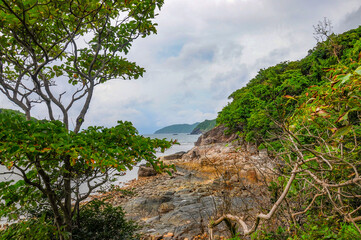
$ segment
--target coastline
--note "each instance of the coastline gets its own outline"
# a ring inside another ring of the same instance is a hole
[[[258,212],[260,207],[266,207],[269,203],[267,183],[271,177],[263,175],[257,170],[270,166],[269,159],[266,153],[257,151],[254,147],[242,145],[241,141],[235,140],[234,136],[223,136],[223,129],[217,129],[209,134],[203,134],[197,141],[194,147],[184,154],[160,157],[167,164],[174,164],[177,170],[171,176],[165,173],[146,177],[140,177],[129,182],[125,185],[93,197],[105,199],[114,205],[121,205],[126,213],[126,217],[139,223],[142,228],[139,232],[147,239],[162,239],[166,240],[175,239],[187,240],[194,239],[208,239],[209,234],[209,223],[221,213],[225,211],[249,216]],[[218,239],[225,239],[230,236],[227,227],[221,223],[214,232]]]
[[[257,151],[253,146],[247,146],[236,136],[225,136],[223,128],[217,128],[209,133],[199,136],[193,147],[186,152],[174,154],[177,149],[160,154],[160,159],[166,164],[175,164],[176,170],[170,175],[163,173],[152,176],[138,176],[124,183],[116,185],[106,192],[99,192],[89,197],[89,202],[93,199],[103,199],[115,206],[122,206],[126,214],[126,218],[135,221],[143,228],[138,232],[142,234],[144,240],[162,239],[166,240],[177,239],[188,240],[192,239],[199,240],[209,238],[209,223],[223,212],[230,212],[250,216],[269,204],[267,184],[268,179],[257,170],[270,164],[267,154]],[[221,224],[213,232],[218,240],[230,237],[227,227]]]

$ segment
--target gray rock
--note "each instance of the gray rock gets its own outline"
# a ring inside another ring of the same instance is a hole
[[[157,175],[157,172],[152,168],[154,167],[148,167],[144,165],[140,165],[142,166],[139,166],[138,175],[138,177],[146,177],[153,176]]]
[[[161,204],[158,209],[158,212],[162,214],[169,212],[173,210],[174,210],[175,207],[173,203],[169,202],[165,202]]]
[[[152,223],[160,220],[160,216],[157,216],[150,218],[145,221],[146,224],[152,224]],[[153,232],[157,231],[155,230],[155,228]]]
[[[179,152],[166,156],[165,155],[163,159],[166,160],[173,160],[182,158],[182,156],[187,152],[182,151],[180,152]]]

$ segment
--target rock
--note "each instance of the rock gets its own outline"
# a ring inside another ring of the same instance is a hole
[[[246,174],[247,174],[246,176],[246,180],[247,178],[249,182],[253,183],[257,183],[258,181],[257,173],[255,169],[249,169]]]
[[[145,223],[149,224],[150,223],[157,221],[161,220],[160,219],[160,216],[156,216],[145,220]],[[154,232],[157,230],[153,229],[149,229],[151,230],[148,230],[148,232]]]
[[[238,138],[238,135],[236,134],[225,134],[225,132],[227,129],[225,126],[221,125],[220,125],[205,133],[200,136],[195,144],[195,146],[207,145],[215,143],[228,143]]]
[[[268,154],[267,149],[261,149],[263,150],[259,150],[259,157],[264,159],[268,157]]]
[[[252,217],[259,207],[263,207],[258,203],[264,195],[263,191],[267,192],[267,186],[263,185],[264,169],[273,169],[273,164],[268,156],[266,150],[259,150],[253,145],[245,143],[241,145],[237,135],[228,135],[224,134],[225,127],[220,126],[202,135],[198,140],[195,147],[186,153],[180,152],[160,158],[164,160],[178,160],[173,162],[176,166],[177,171],[170,177],[165,174],[157,174],[152,167],[140,166],[138,177],[149,177],[147,178],[140,178],[128,188],[134,187],[136,194],[130,197],[122,198],[119,202],[127,214],[127,218],[142,222],[144,227],[140,232],[146,235],[144,239],[162,239],[166,240],[177,239],[194,239],[206,231],[210,218],[227,209],[236,212],[240,210],[247,216],[248,212]],[[227,228],[222,224],[217,227],[215,234],[222,235]]]
[[[191,153],[191,157],[194,159],[196,159],[200,157],[200,154],[198,149],[194,149]]]
[[[168,202],[164,202],[166,203],[163,203],[159,206],[158,211],[158,212],[162,214],[165,213],[169,212],[175,208],[173,203]]]
[[[187,152],[182,151],[180,152],[179,152],[166,156],[163,157],[164,160],[173,160],[182,158],[182,156]]]
[[[238,174],[236,174],[232,175],[233,176],[229,179],[233,182],[238,182],[239,181],[239,177]]]
[[[146,177],[153,176],[157,175],[157,172],[152,168],[154,167],[149,167],[145,165],[140,165],[139,168],[138,173],[138,177]]]
[[[165,238],[170,238],[174,236],[174,234],[170,232],[162,236]]]
[[[250,143],[248,143],[246,147],[247,150],[251,155],[259,153],[258,152],[258,151],[255,145],[254,145]]]

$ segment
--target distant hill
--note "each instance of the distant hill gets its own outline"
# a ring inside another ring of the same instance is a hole
[[[212,119],[214,120],[206,120],[200,123],[192,130],[191,134],[201,134],[206,132],[212,129],[216,126],[216,119]]]
[[[197,123],[191,124],[176,124],[165,127],[160,129],[154,132],[156,133],[153,134],[170,133],[191,133],[195,127],[200,123],[198,121]]]

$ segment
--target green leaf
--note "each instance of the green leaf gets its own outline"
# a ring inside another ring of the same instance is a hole
[[[339,78],[341,80],[341,84],[343,84],[349,80],[352,75],[353,74],[348,73],[348,74],[344,76]]]
[[[361,66],[360,66],[354,71],[359,75],[361,75]]]
[[[17,145],[16,145],[12,147],[11,148],[9,152],[9,154],[14,154],[20,147]]]
[[[338,137],[343,136],[349,133],[352,128],[352,125],[347,125],[349,126],[345,126],[338,129],[336,131],[332,136],[332,138],[334,138]]]
[[[349,111],[344,113],[336,120],[336,123],[342,121],[343,120],[347,120],[348,119],[348,115]]]

